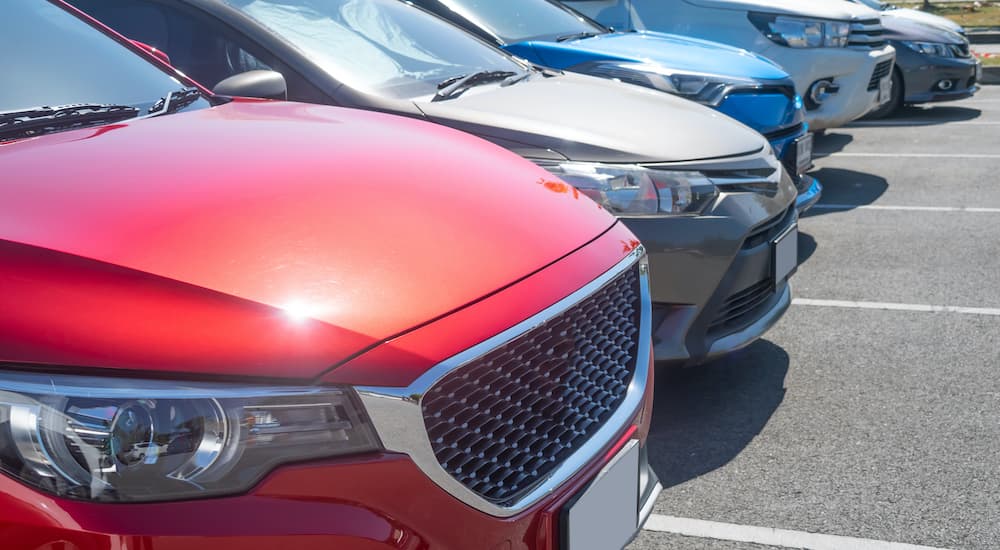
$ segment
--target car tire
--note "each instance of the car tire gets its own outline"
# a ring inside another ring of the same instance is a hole
[[[904,85],[900,70],[896,67],[892,72],[891,93],[891,98],[887,103],[869,113],[865,118],[874,119],[880,119],[889,117],[897,111],[903,104],[903,100],[905,93]]]

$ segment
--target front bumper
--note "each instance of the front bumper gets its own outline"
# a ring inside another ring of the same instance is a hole
[[[727,193],[707,215],[692,218],[627,219],[626,223],[645,245],[650,262],[653,309],[653,342],[655,359],[661,363],[692,365],[743,347],[761,336],[781,317],[788,305],[790,296],[785,283],[772,281],[773,252],[771,242],[798,219],[793,188],[789,186],[773,197],[755,193]]]
[[[979,62],[974,58],[945,58],[916,53],[900,43],[897,47],[897,66],[901,69],[905,92],[903,102],[911,104],[959,100],[973,96],[979,89]],[[937,84],[945,80],[950,81],[952,87],[945,92],[937,88]]]
[[[814,206],[821,199],[823,187],[819,181],[812,176],[804,175],[799,178],[797,185],[798,194],[796,200],[796,210],[800,216]]]
[[[490,513],[457,497],[455,492],[427,473],[426,453],[409,454],[395,445],[412,434],[409,414],[393,419],[379,416],[375,406],[368,410],[388,451],[283,466],[274,470],[246,494],[221,498],[153,503],[106,504],[57,498],[0,474],[0,547],[16,549],[89,549],[130,548],[147,550],[270,549],[276,548],[368,550],[372,549],[481,548],[488,550],[560,550],[561,515],[569,502],[587,488],[611,459],[630,442],[637,441],[641,450],[635,503],[637,533],[661,489],[643,449],[652,419],[653,372],[649,338],[649,306],[644,305],[641,314],[639,354],[626,399],[605,426],[615,422],[610,430],[598,432],[586,441],[587,453],[575,452],[568,457],[580,460],[565,476],[554,473],[538,484],[545,487],[544,494],[517,508]],[[480,343],[509,328],[510,312],[527,307],[539,316],[577,302],[573,297],[610,272],[593,279],[597,265],[607,270],[631,265],[642,250],[620,223],[614,225],[584,248],[524,280],[457,312],[413,331],[367,353],[393,348],[403,365],[414,366],[432,358],[438,366],[455,357],[450,346],[469,349],[468,338]],[[348,364],[331,372],[321,383],[348,383],[362,372],[370,381],[377,372]],[[419,381],[404,375],[405,382],[366,388],[369,394],[412,389]],[[536,307],[562,295],[568,287],[580,289],[539,313]],[[381,356],[375,360],[384,371],[391,362]],[[421,354],[398,352],[411,345]],[[642,293],[648,296],[648,285],[642,277]],[[352,360],[366,366],[364,355]],[[401,379],[383,372],[386,380]],[[397,399],[414,400],[412,393]],[[456,329],[452,322],[464,325],[465,330]],[[425,426],[417,428],[427,440]],[[524,324],[535,326],[534,316]],[[516,312],[518,321],[528,318]],[[494,332],[493,321],[502,326]]]
[[[4,537],[4,549],[76,549],[139,548],[145,550],[197,550],[294,548],[298,550],[404,550],[435,548],[481,548],[487,550],[559,550],[559,511],[568,498],[583,490],[604,463],[595,463],[549,498],[514,518],[495,518],[467,507],[437,487],[404,455],[382,453],[347,460],[291,466],[273,472],[250,494],[238,497],[155,504],[92,504],[53,498],[34,491],[6,477],[0,475],[0,532]],[[643,512],[636,533],[649,514],[662,486],[643,456],[644,472],[638,507]]]
[[[795,174],[798,169],[797,149],[796,142],[808,133],[808,125],[800,124],[795,132],[780,132],[767,136],[770,143],[776,154],[789,174]],[[822,185],[816,178],[800,173],[792,178],[798,194],[796,198],[796,208],[800,216],[820,200],[822,192]]]
[[[758,52],[782,66],[795,80],[797,92],[805,98],[814,82],[823,79],[831,79],[840,89],[820,105],[807,108],[806,117],[811,130],[815,131],[842,126],[866,114],[879,106],[879,88],[870,86],[873,73],[880,63],[892,62],[895,55],[893,47],[889,45],[876,49],[834,48],[795,49],[772,44]]]

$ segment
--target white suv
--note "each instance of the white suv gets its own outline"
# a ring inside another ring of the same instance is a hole
[[[814,131],[843,125],[870,112],[891,98],[891,74],[896,51],[884,41],[879,14],[863,5],[836,0],[562,0],[568,5],[608,26],[621,30],[652,30],[687,35],[741,47],[769,58],[783,67],[792,77],[807,109],[807,120]]]

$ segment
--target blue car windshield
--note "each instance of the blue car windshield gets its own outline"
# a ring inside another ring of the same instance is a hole
[[[561,0],[562,3],[604,25],[620,31],[633,30],[644,30],[645,28],[632,5],[632,0],[603,0],[599,1],[585,0]]]
[[[256,20],[301,51],[326,72],[349,87],[377,95],[401,99],[414,99],[435,95],[439,84],[449,79],[482,71],[524,72],[526,68],[501,52],[432,15],[396,0],[227,0],[230,4]]]
[[[569,10],[545,0],[435,0],[474,24],[486,30],[508,44],[531,40],[556,40],[563,37],[571,37],[605,33],[606,29]]]

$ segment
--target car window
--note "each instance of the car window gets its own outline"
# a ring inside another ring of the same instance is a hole
[[[622,31],[643,28],[629,0],[562,0],[562,3],[597,21],[603,25]]]
[[[535,39],[552,39],[584,33],[603,33],[604,29],[557,5],[541,0],[505,0],[501,3],[494,0],[417,0],[416,3],[443,15],[449,10],[487,30],[508,44]]]
[[[69,0],[76,6],[129,38],[141,41],[165,52],[171,58],[171,63],[193,79],[209,87],[230,76],[251,70],[273,68],[248,51],[216,22],[210,19],[196,17],[188,12],[169,5],[141,0]]]
[[[877,11],[883,11],[884,5],[881,1],[877,0],[855,0],[855,1],[864,5]]]
[[[4,79],[0,92],[0,111],[11,111],[43,106],[62,106],[84,103],[127,105],[146,111],[161,98],[184,87],[180,81],[89,24],[61,8],[48,2],[33,0],[6,0],[0,3],[0,34],[4,41],[6,54],[0,54],[0,74],[21,76]],[[209,102],[202,97],[188,108],[209,107]]]
[[[438,18],[396,0],[227,0],[230,4],[255,19],[301,51],[326,72],[350,87],[379,95],[398,98],[413,98],[435,94],[438,83],[453,77],[483,70],[518,71],[524,69],[504,54]]]

